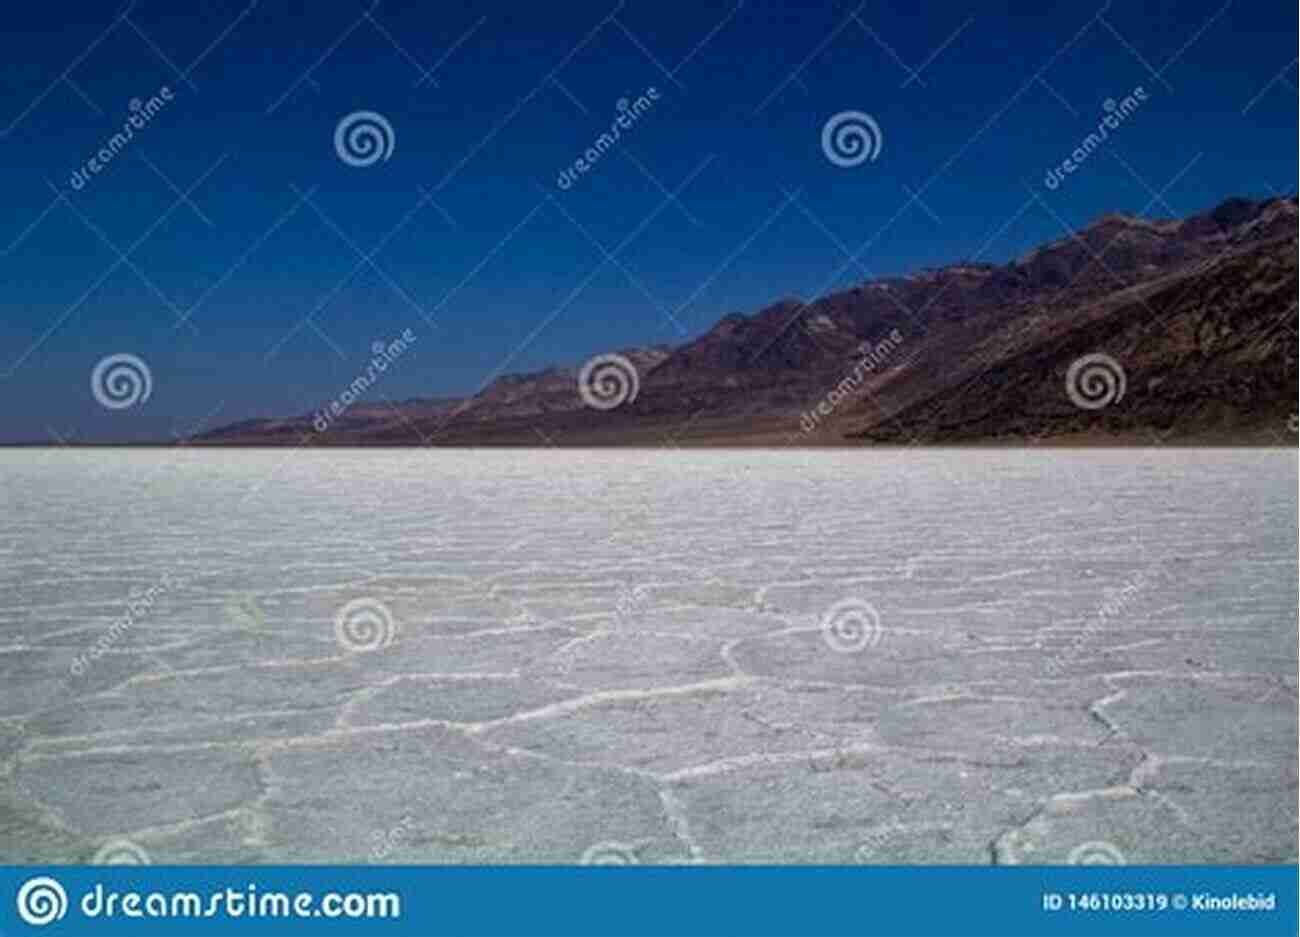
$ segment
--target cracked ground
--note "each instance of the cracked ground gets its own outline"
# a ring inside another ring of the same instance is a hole
[[[1297,861],[1297,464],[1294,450],[763,451],[533,451],[8,451],[0,457],[0,862],[87,862],[123,839],[153,863],[367,862],[422,863],[1062,863],[1100,852],[1130,863],[1252,863]],[[339,617],[347,607],[368,613],[355,632]]]

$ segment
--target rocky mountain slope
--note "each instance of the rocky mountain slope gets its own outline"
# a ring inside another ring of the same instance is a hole
[[[1294,442],[1289,418],[1296,410],[1297,206],[1293,199],[1232,199],[1201,215],[1163,222],[1111,214],[1071,236],[1003,265],[968,263],[870,282],[805,303],[784,299],[752,315],[728,314],[701,336],[681,346],[623,350],[634,375],[596,369],[582,395],[578,367],[500,377],[471,399],[409,401],[395,407],[357,404],[325,432],[313,431],[311,416],[231,425],[194,441],[209,444],[557,444],[561,445],[735,443],[785,444],[946,443],[1058,440]],[[1096,392],[1080,404],[1079,391]]]

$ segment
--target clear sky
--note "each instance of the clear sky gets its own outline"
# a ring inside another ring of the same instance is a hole
[[[1233,195],[1293,194],[1297,177],[1297,8],[1277,0],[1075,3],[612,2],[548,4],[198,0],[182,4],[142,0],[132,5],[24,4],[5,11],[0,121],[5,211],[0,218],[0,389],[4,390],[0,442],[167,438],[250,417],[310,412],[364,371],[372,344],[411,329],[418,340],[373,392],[374,400],[469,394],[498,373],[577,363],[601,351],[695,337],[728,312],[751,312],[781,297],[809,298],[854,282],[972,258],[1002,262],[1110,211],[1185,216]],[[90,380],[97,363],[119,352],[138,356],[152,375],[149,399],[119,411],[98,404]],[[843,168],[822,151],[823,125],[845,110],[870,114],[883,138],[876,159]],[[339,121],[359,111],[379,113],[392,129],[388,157],[360,167],[341,159],[334,142]],[[1097,126],[1107,107],[1142,86],[1146,100],[1057,188],[1044,181]],[[607,152],[563,187],[558,180],[639,96],[647,98]],[[139,126],[96,170],[86,168],[134,113]]]

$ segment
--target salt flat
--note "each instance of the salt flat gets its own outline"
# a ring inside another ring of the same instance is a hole
[[[0,451],[0,862],[314,862],[1213,862],[1296,861],[1297,459],[1289,450],[915,451]]]

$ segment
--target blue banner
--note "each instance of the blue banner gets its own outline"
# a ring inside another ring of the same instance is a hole
[[[333,866],[178,867],[142,866],[0,867],[0,936],[37,935],[368,934],[464,937],[616,937],[736,935],[740,937],[827,937],[845,935],[996,935],[1297,935],[1297,866],[831,867],[501,867]]]

